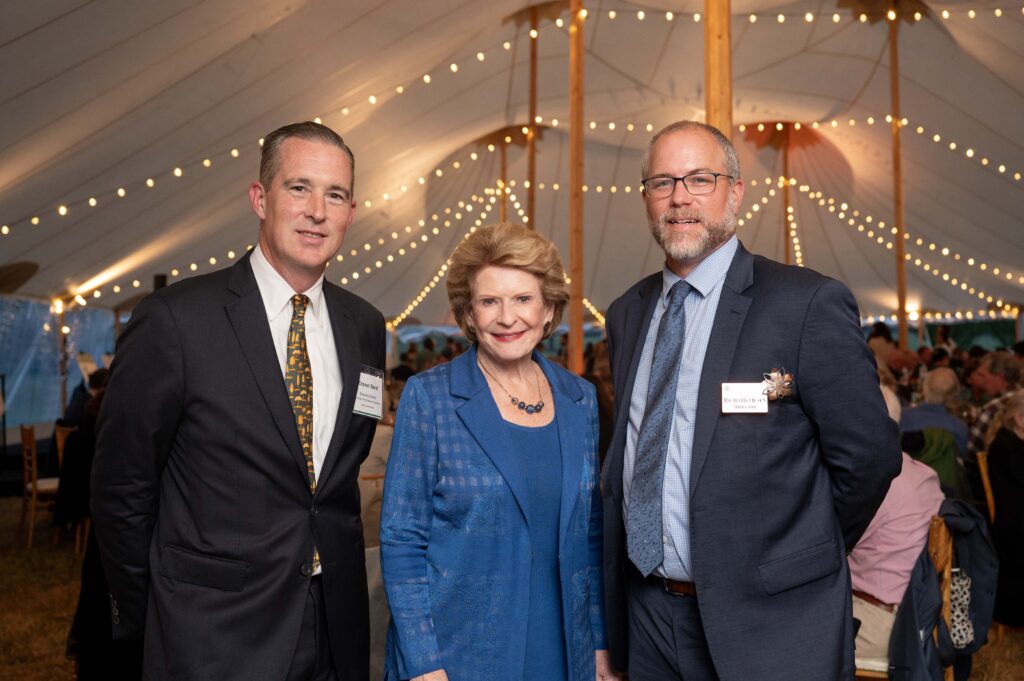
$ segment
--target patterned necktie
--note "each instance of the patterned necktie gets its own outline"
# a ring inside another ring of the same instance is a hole
[[[292,297],[293,313],[288,336],[285,381],[295,417],[302,450],[306,460],[308,477],[311,490],[315,492],[316,482],[312,451],[313,425],[313,385],[311,369],[307,348],[304,318],[306,309],[310,301],[306,295],[297,294]]]
[[[646,405],[637,441],[634,468],[631,482],[627,522],[627,554],[645,577],[664,561],[662,500],[665,462],[676,398],[676,388],[685,334],[685,299],[692,287],[686,282],[680,279],[670,290],[666,309],[660,321],[651,367]]]
[[[309,301],[308,296],[297,294],[292,297],[293,313],[288,335],[287,350],[287,364],[285,372],[285,381],[295,418],[301,445],[306,462],[308,478],[311,491],[316,492],[316,478],[312,451],[313,431],[313,381],[306,340],[304,317]],[[320,565],[318,549],[314,545],[313,570]]]

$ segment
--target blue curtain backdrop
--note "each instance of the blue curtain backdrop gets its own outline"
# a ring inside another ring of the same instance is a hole
[[[51,314],[49,304],[42,301],[12,296],[0,296],[0,373],[6,376],[5,404],[8,427],[53,421],[63,413],[63,407],[60,403],[60,382],[59,331],[57,317]],[[110,310],[83,308],[65,313],[64,323],[70,330],[68,338],[68,396],[82,379],[74,359],[78,352],[91,353],[98,365],[102,365],[102,354],[114,352],[114,315]]]

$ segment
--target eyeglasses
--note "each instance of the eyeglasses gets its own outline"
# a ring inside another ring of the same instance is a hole
[[[716,189],[718,177],[723,177],[733,180],[732,176],[723,173],[703,172],[696,172],[681,177],[659,176],[643,179],[642,183],[645,194],[651,198],[665,198],[671,195],[675,190],[676,183],[681,181],[688,192],[692,195],[705,195],[713,193]]]

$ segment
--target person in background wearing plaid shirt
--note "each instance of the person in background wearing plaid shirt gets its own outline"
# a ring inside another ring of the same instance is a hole
[[[976,469],[977,453],[986,449],[989,438],[988,432],[1003,410],[1008,400],[1020,390],[1019,386],[1020,372],[1020,363],[1011,352],[997,351],[985,356],[977,370],[972,373],[969,379],[972,387],[978,387],[989,400],[977,410],[970,428],[968,442],[968,466]]]

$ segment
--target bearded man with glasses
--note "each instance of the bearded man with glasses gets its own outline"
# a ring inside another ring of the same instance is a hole
[[[643,199],[651,232],[666,256],[664,269],[640,281],[609,307],[607,327],[616,398],[615,428],[604,469],[606,619],[612,660],[633,681],[693,680],[852,679],[854,629],[847,555],[863,533],[902,465],[898,434],[881,398],[874,361],[860,331],[857,304],[845,285],[807,269],[786,266],[747,252],[735,236],[744,187],[735,148],[718,129],[686,120],[668,126],[653,136],[642,162]]]

